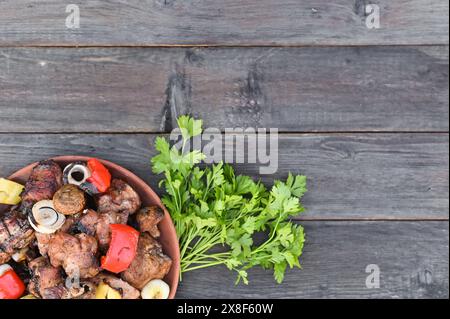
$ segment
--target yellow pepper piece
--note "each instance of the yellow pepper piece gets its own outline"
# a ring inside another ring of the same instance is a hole
[[[116,290],[112,288],[108,285],[102,282],[102,283],[99,284],[96,290],[96,299],[122,299],[121,294]]]
[[[122,296],[121,295],[116,289],[110,288],[107,295],[107,299],[122,299]]]
[[[107,294],[109,289],[109,286],[104,283],[100,283],[96,289],[96,299],[106,299]]]
[[[21,202],[21,198],[20,196],[24,188],[25,187],[21,185],[12,181],[7,180],[3,178],[0,178],[0,204],[12,205],[16,205]]]

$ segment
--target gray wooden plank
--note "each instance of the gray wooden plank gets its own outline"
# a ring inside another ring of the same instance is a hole
[[[209,126],[223,129],[229,127],[274,127],[287,132],[375,131],[449,131],[449,94],[448,47],[419,47],[265,48],[208,48],[186,49],[99,48],[68,49],[64,48],[0,48],[0,132],[154,132],[169,131],[177,115],[188,112],[203,118]]]
[[[329,0],[282,0],[278,1],[264,0],[230,0],[226,1],[218,0],[203,1],[195,0],[141,0],[119,1],[115,0],[103,1],[96,0],[80,3],[80,29],[67,29],[65,22],[68,15],[65,11],[67,3],[56,0],[37,1],[13,0],[2,0],[0,4],[0,46],[19,45],[190,45],[194,44],[211,45],[336,45],[411,44],[448,44],[448,0],[377,0],[369,2],[380,6],[380,29],[367,29],[365,7],[367,1]]]
[[[303,270],[288,270],[283,285],[277,285],[273,279],[270,271],[254,269],[249,272],[250,285],[234,285],[235,276],[224,267],[218,267],[194,271],[185,274],[177,295],[178,298],[266,298],[270,299],[283,298],[436,298],[448,299],[449,295],[449,243],[448,222],[303,222],[306,232],[307,240],[301,260]],[[369,274],[365,272],[367,266],[372,264],[378,265],[380,272],[380,288],[368,289],[366,285],[366,279]]]
[[[277,178],[285,178],[289,171],[306,174],[309,178],[309,191],[303,200],[308,212],[301,217],[307,219],[433,219],[449,219],[449,134],[405,134],[359,134],[281,135],[279,141],[278,169],[274,175],[259,176],[259,166],[254,164],[237,164],[238,172],[262,178],[263,182],[270,184]],[[59,155],[81,155],[94,156],[113,161],[133,171],[156,189],[159,178],[151,173],[149,159],[156,153],[153,146],[155,135],[131,134],[0,134],[0,176],[7,176],[24,165],[42,159]],[[227,152],[231,151],[232,144],[225,143]]]

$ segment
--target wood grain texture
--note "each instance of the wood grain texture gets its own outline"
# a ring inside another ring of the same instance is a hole
[[[223,129],[229,127],[274,127],[286,132],[383,131],[449,131],[449,94],[448,47],[419,47],[317,48],[211,48],[183,49],[97,48],[70,49],[64,48],[0,48],[0,132],[153,132],[170,131],[177,116],[184,113],[191,113],[204,119],[209,126]]]
[[[85,45],[138,45],[142,46],[165,45],[365,45],[410,44],[448,44],[448,0],[378,0],[369,2],[380,5],[380,29],[367,29],[365,7],[368,2],[360,0],[303,0],[282,0],[278,1],[264,0],[208,0],[132,0],[128,1],[110,0],[106,1],[95,0],[79,4],[81,20],[79,29],[67,29],[65,23],[67,15],[65,11],[67,3],[56,0],[36,1],[14,0],[2,0],[0,4],[0,46],[21,45],[68,45],[72,46]]]
[[[186,273],[177,294],[178,298],[337,298],[449,298],[449,243],[448,222],[303,222],[307,237],[307,243],[301,258],[302,270],[295,269],[288,271],[283,285],[276,285],[271,272],[253,268],[249,274],[250,285],[234,285],[235,276],[224,267],[218,267]],[[368,275],[365,271],[369,264],[377,264],[380,270],[380,289],[367,289],[365,283]]]
[[[449,141],[448,134],[343,134],[301,135],[293,134],[280,137],[278,170],[275,174],[262,176],[263,182],[271,185],[276,178],[285,178],[289,172],[306,174],[309,179],[309,191],[303,200],[308,212],[301,217],[307,219],[329,219],[333,220],[362,219],[449,219]],[[73,135],[59,134],[32,135],[28,134],[0,134],[0,176],[7,176],[29,163],[57,155],[81,155],[94,156],[113,161],[133,171],[156,189],[159,178],[151,173],[149,161],[154,154],[154,135],[136,134]],[[237,164],[237,171],[260,178],[259,166],[253,164]],[[227,153],[232,151],[232,144],[225,143]]]

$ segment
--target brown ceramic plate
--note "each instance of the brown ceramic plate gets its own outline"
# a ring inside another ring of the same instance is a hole
[[[132,186],[139,194],[144,206],[155,205],[161,206],[165,213],[165,217],[159,225],[161,236],[159,240],[163,247],[164,253],[171,257],[173,264],[171,270],[163,280],[169,284],[171,289],[169,298],[174,299],[178,285],[180,266],[180,254],[178,241],[174,225],[168,212],[157,195],[145,182],[128,170],[114,163],[99,159],[110,171],[113,177],[122,179]],[[9,177],[9,179],[23,184],[26,182],[33,168],[38,163],[34,163],[19,170]],[[63,168],[69,163],[77,161],[87,161],[90,157],[78,156],[63,156],[52,158]]]

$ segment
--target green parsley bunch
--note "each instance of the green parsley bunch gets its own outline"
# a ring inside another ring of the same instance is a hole
[[[236,176],[233,167],[227,164],[220,163],[202,168],[198,165],[206,158],[199,150],[185,151],[186,146],[192,138],[202,133],[202,121],[186,116],[182,116],[177,120],[182,136],[182,148],[172,147],[166,139],[158,137],[154,145],[159,153],[151,159],[154,174],[164,174],[165,178],[160,183],[160,187],[165,187],[166,193],[161,199],[169,211],[174,222],[179,240],[181,257],[181,274],[194,270],[219,265],[224,265],[237,273],[236,285],[241,281],[248,285],[247,270],[255,266],[273,270],[275,279],[279,284],[283,281],[286,267],[300,267],[299,258],[302,252],[305,236],[303,228],[289,221],[290,217],[297,215],[305,211],[299,200],[306,193],[306,177],[302,175],[294,176],[290,174],[285,182],[275,181],[270,191],[261,183],[247,176],[240,175]],[[257,233],[262,233],[265,237],[262,243],[255,243],[254,238]]]

